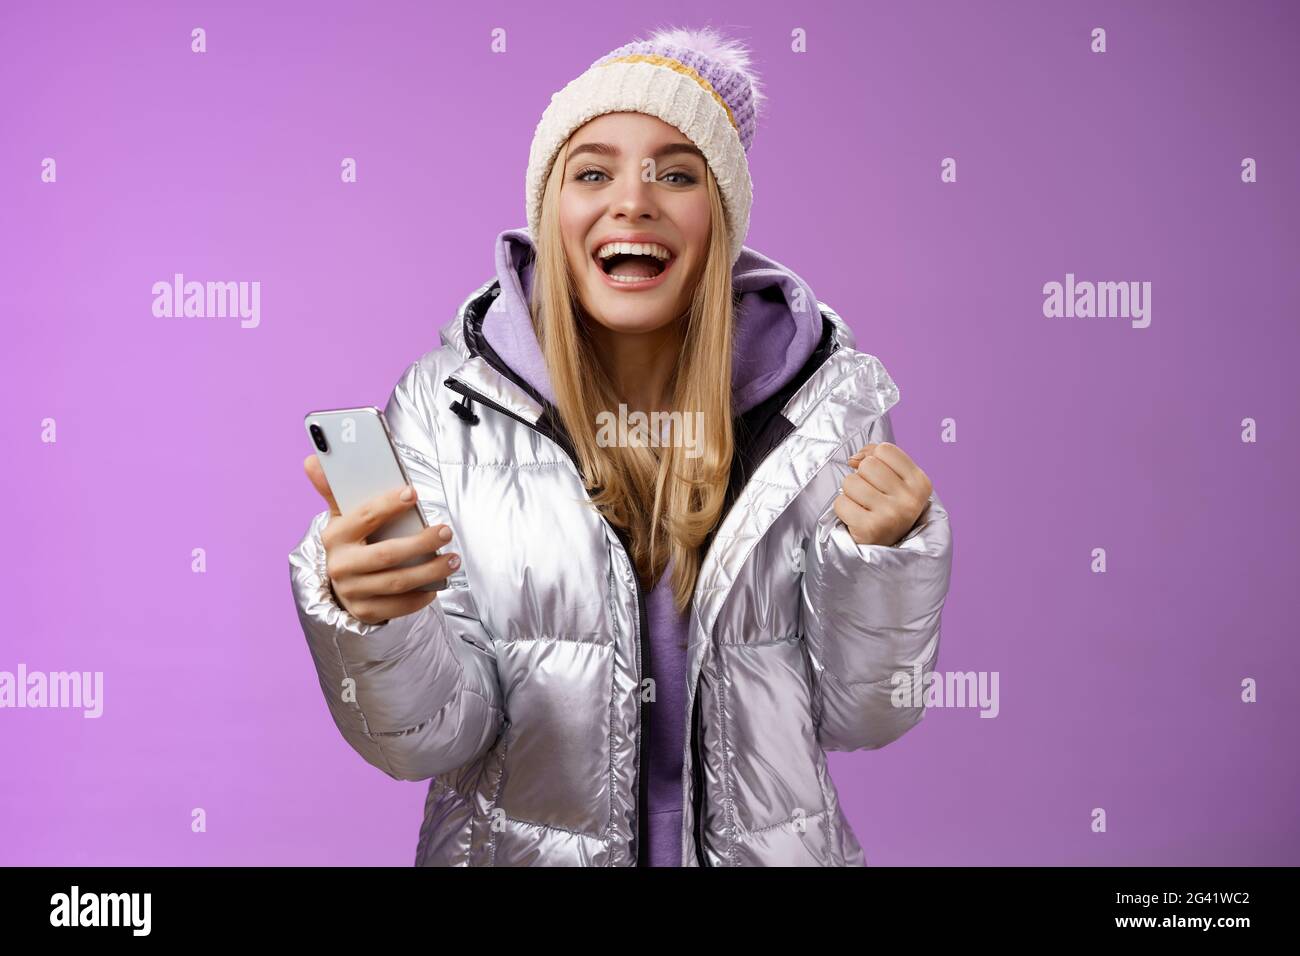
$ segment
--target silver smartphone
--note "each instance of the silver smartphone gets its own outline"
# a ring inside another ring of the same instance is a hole
[[[347,514],[371,498],[410,483],[382,410],[372,406],[314,411],[305,416],[304,423],[334,497],[342,513]],[[429,526],[417,502],[366,538],[368,543],[418,533]],[[448,586],[447,579],[419,586],[422,591],[440,591]],[[409,567],[423,563],[432,558],[432,553],[413,558],[401,563],[399,567]]]

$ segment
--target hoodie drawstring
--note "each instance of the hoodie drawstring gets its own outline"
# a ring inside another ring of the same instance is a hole
[[[470,407],[472,402],[466,395],[462,400],[454,402],[450,405],[451,410],[459,417],[469,425],[479,424],[479,417],[474,413]]]

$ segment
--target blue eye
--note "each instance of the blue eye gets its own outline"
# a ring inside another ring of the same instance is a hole
[[[585,168],[576,173],[573,177],[574,181],[588,182],[589,183],[599,181],[586,178],[589,174],[596,174],[600,176],[607,176],[602,170],[595,168]],[[666,174],[665,177],[672,176],[677,176],[682,177],[682,181],[673,184],[678,185],[692,185],[698,182],[696,177],[684,171],[676,170]]]

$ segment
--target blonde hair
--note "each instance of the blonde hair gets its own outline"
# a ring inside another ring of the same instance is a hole
[[[702,546],[723,508],[734,449],[731,388],[734,294],[731,282],[730,246],[721,194],[711,170],[705,167],[712,226],[704,263],[688,312],[681,319],[681,348],[668,384],[671,410],[691,416],[702,412],[699,456],[690,457],[680,441],[660,446],[601,447],[595,437],[599,412],[616,410],[621,401],[595,353],[583,321],[560,230],[559,199],[570,142],[566,140],[555,159],[544,190],[529,308],[554,389],[558,414],[575,447],[585,485],[596,508],[615,526],[626,531],[632,545],[630,559],[647,590],[659,579],[671,554],[674,564],[672,592],[679,613],[689,605],[703,557]]]

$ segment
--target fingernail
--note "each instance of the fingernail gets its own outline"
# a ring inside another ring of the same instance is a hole
[[[440,538],[444,541],[449,541],[452,537],[452,530],[448,527],[444,526],[440,532]]]
[[[408,485],[403,490],[400,496],[401,501],[411,501],[414,497],[414,488]]]
[[[453,555],[449,559],[448,564],[449,568],[454,569],[459,567],[460,561],[458,556]]]

